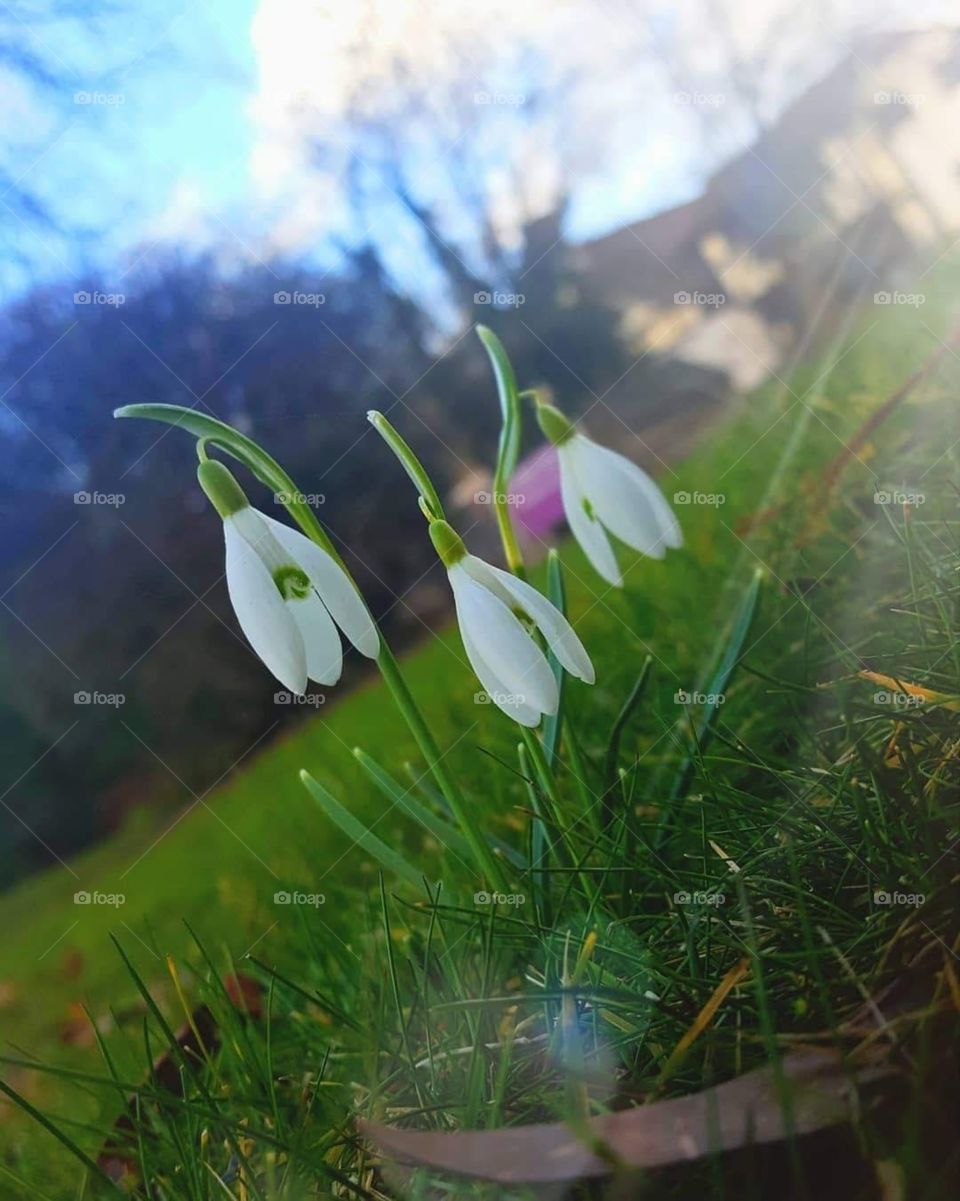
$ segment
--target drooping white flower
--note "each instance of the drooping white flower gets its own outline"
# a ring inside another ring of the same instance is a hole
[[[564,510],[571,531],[594,568],[608,583],[619,587],[624,582],[608,533],[640,553],[659,559],[668,549],[682,546],[682,534],[676,517],[657,485],[641,468],[621,454],[598,444],[579,431],[553,406],[541,404],[537,411],[541,429],[556,447],[560,466],[561,491]]]
[[[332,556],[300,532],[252,508],[233,476],[221,463],[211,460],[202,462],[197,470],[200,483],[224,520],[227,589],[238,621],[249,644],[276,678],[293,693],[304,693],[308,679],[327,686],[336,683],[342,671],[342,651],[339,630],[365,656],[376,659],[380,650],[379,637],[371,617],[350,578]]]
[[[543,714],[556,714],[560,690],[545,655],[533,635],[536,628],[565,671],[591,685],[595,679],[594,668],[578,636],[563,615],[531,585],[467,552],[460,538],[445,521],[433,521],[430,527],[431,538],[447,570],[453,594],[462,642],[468,658],[489,700],[521,725],[535,727]]]

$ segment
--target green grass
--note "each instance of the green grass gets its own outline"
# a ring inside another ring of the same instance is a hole
[[[490,707],[479,707],[454,633],[424,645],[403,667],[486,830],[525,855],[533,837],[558,840],[544,873],[513,872],[518,907],[475,904],[475,873],[376,790],[350,753],[358,745],[443,818],[413,745],[382,687],[371,684],[247,762],[162,838],[142,824],[63,870],[30,880],[1,901],[0,978],[17,989],[0,1015],[11,1056],[57,1066],[53,1073],[8,1066],[4,1077],[88,1154],[96,1154],[129,1086],[145,1078],[144,1017],[152,1053],[165,1043],[160,1014],[175,1027],[185,1020],[164,961],[171,953],[191,1001],[203,997],[224,1023],[223,1047],[177,1105],[143,1094],[145,1133],[136,1152],[164,1198],[301,1197],[391,1193],[351,1131],[355,1113],[417,1128],[494,1127],[566,1116],[585,1099],[564,1067],[587,1071],[593,1113],[633,1096],[686,1094],[773,1058],[795,1039],[844,1041],[837,1027],[864,998],[909,969],[918,996],[898,1036],[915,1082],[892,1123],[863,1122],[840,1181],[848,1194],[870,1196],[870,1159],[894,1162],[915,1196],[942,1194],[941,1112],[931,1098],[947,1035],[928,1016],[947,991],[955,933],[950,894],[957,780],[957,713],[941,705],[883,707],[863,668],[954,696],[959,693],[956,360],[950,355],[858,453],[829,497],[816,481],[845,441],[937,344],[930,330],[946,334],[953,272],[945,269],[922,314],[886,310],[822,357],[755,395],[664,486],[727,496],[723,506],[681,509],[687,546],[663,563],[637,563],[622,594],[604,590],[572,546],[562,549],[570,612],[599,670],[595,689],[567,681],[565,733],[552,789],[522,778],[516,728]],[[800,1145],[781,1162],[748,1156],[657,1174],[643,1184],[652,1196],[747,1195],[824,1190],[823,1166]],[[19,1116],[10,1121],[1,1173],[15,1196],[77,1196],[83,1169],[49,1132]],[[378,876],[377,863],[339,835],[297,779],[303,767],[428,880],[432,892]],[[283,979],[247,961],[266,985],[270,1020],[244,1022],[224,1000],[218,978],[251,951]],[[752,973],[728,995],[712,1026],[679,1062],[670,1055],[726,972],[745,957]],[[79,999],[99,1022],[121,1089],[94,1048],[63,1048],[56,1026]],[[582,970],[577,1039],[561,1039],[564,978],[590,931],[599,941]],[[649,654],[651,678],[623,729],[611,788],[610,731]],[[733,667],[712,721],[675,703],[676,689],[709,691]],[[872,503],[876,485],[888,482],[927,494],[912,516]],[[285,888],[326,895],[318,910],[275,906],[273,892]],[[125,893],[121,908],[74,906],[76,889]],[[925,894],[923,910],[875,904],[876,890]],[[108,936],[114,933],[159,1009],[154,1015]],[[737,526],[761,508],[770,516],[747,535]],[[614,810],[608,827],[596,820],[603,794]],[[509,1195],[462,1185],[456,1196]],[[748,603],[758,569],[762,578],[755,613]],[[679,904],[677,893],[706,894],[701,903]]]

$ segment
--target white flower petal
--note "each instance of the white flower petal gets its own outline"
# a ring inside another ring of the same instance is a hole
[[[302,638],[306,656],[307,677],[321,684],[333,685],[339,680],[342,670],[342,648],[339,634],[331,617],[317,593],[313,591],[310,596],[302,599],[290,599],[285,603],[295,621]]]
[[[595,672],[589,656],[572,627],[560,611],[545,597],[525,581],[472,555],[468,555],[463,564],[466,571],[478,582],[483,584],[508,605],[517,605],[525,611],[542,633],[550,649],[565,669],[574,676],[590,684],[595,682]]]
[[[471,577],[458,563],[448,573],[454,596],[460,630],[466,633],[481,661],[503,685],[507,693],[522,698],[522,702],[544,713],[556,713],[559,698],[556,681],[542,652],[507,605],[486,588]]]
[[[613,551],[606,533],[598,520],[588,514],[584,504],[585,496],[578,480],[570,453],[570,448],[576,437],[558,447],[558,456],[560,464],[561,492],[565,514],[572,533],[589,561],[601,577],[614,586],[621,587],[623,580]]]
[[[307,680],[306,655],[302,638],[272,577],[270,570],[237,527],[235,515],[224,519],[226,578],[229,595],[240,627],[253,649],[276,678],[291,691],[298,694],[305,692]]]
[[[539,724],[541,717],[540,711],[519,699],[517,695],[509,692],[506,686],[495,674],[479,652],[466,630],[461,627],[460,633],[469,660],[489,699],[505,714],[522,725],[531,728]]]
[[[378,633],[364,602],[340,565],[325,551],[302,533],[268,516],[262,515],[276,539],[304,570],[319,593],[328,611],[349,641],[365,656],[376,659],[380,652],[380,645]]]
[[[579,485],[591,503],[600,521],[618,538],[634,549],[655,558],[663,558],[668,547],[679,547],[682,543],[682,536],[675,516],[654,481],[628,458],[581,435],[577,435],[570,441],[570,453]]]

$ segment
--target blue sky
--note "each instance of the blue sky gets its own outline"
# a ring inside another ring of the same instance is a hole
[[[154,222],[187,189],[196,189],[203,203],[215,211],[241,208],[250,188],[249,161],[255,131],[247,110],[256,82],[256,63],[250,39],[250,26],[257,0],[207,0],[173,9],[158,5],[101,17],[97,28],[84,31],[72,23],[23,34],[27,45],[41,55],[60,80],[55,95],[38,89],[26,103],[22,137],[15,149],[11,173],[39,195],[65,227],[87,230],[95,235],[89,244],[98,260],[108,260],[147,235]],[[32,258],[37,276],[55,275],[80,245],[62,247],[56,238],[18,226],[20,248]],[[92,96],[92,103],[78,103],[76,96]]]
[[[27,254],[30,270],[16,269],[5,285],[16,292],[27,283],[103,264],[108,272],[146,251],[160,235],[181,228],[189,243],[192,212],[214,214],[206,229],[226,228],[255,243],[259,235],[251,157],[259,133],[252,107],[260,80],[250,29],[261,0],[196,0],[176,9],[152,3],[99,17],[95,27],[85,29],[72,22],[41,28],[16,27],[62,81],[55,95],[39,92],[21,105],[22,134],[10,171],[39,196],[68,232],[65,239],[17,225],[19,248]],[[616,156],[606,171],[584,177],[573,194],[568,233],[584,238],[693,194],[699,184],[687,165],[680,163],[669,139],[649,140],[644,148]],[[89,239],[73,238],[71,230],[89,230]],[[92,96],[92,103],[76,103],[77,93]]]
[[[264,145],[264,97],[278,96],[277,113],[298,89],[320,89],[343,73],[346,58],[334,36],[352,37],[353,9],[308,5],[306,0],[190,0],[178,7],[144,0],[138,6],[97,13],[90,27],[71,22],[32,28],[0,12],[0,38],[21,38],[62,80],[55,93],[24,93],[5,106],[14,117],[7,143],[7,171],[38,193],[67,230],[64,239],[14,224],[29,265],[0,273],[8,294],[32,282],[103,266],[107,274],[123,271],[137,258],[149,265],[151,248],[161,240],[195,247],[219,236],[239,252],[242,243],[261,252],[273,222],[287,218],[296,226],[297,173],[265,204],[263,159],[257,176],[257,150]],[[578,43],[556,27],[569,10],[530,0],[530,9],[493,11],[502,0],[491,0],[475,19],[483,36],[510,12],[519,12],[517,39],[533,37],[547,63],[557,54],[587,71],[589,82],[573,106],[598,149],[597,162],[573,173],[566,234],[576,241],[696,196],[708,173],[692,112],[674,103],[672,77],[655,79],[656,62],[639,51],[626,75],[596,69],[617,54],[622,31],[591,19]],[[302,253],[324,258],[338,207],[332,192],[305,201],[299,188],[308,221]],[[384,0],[377,12],[380,24],[409,43],[410,22],[427,37],[434,31],[415,24],[421,10],[410,0]],[[660,37],[675,35],[676,0],[649,0],[661,20]],[[732,151],[744,132],[728,108],[723,114],[723,135]],[[460,0],[444,0],[437,12],[463,22]],[[395,251],[409,267],[409,253],[398,239]],[[92,93],[95,103],[75,103],[76,93]],[[254,45],[254,21],[259,17],[259,43]],[[320,222],[311,232],[308,219],[315,214]],[[430,72],[429,57],[417,70]],[[595,134],[589,116],[598,113]],[[395,215],[384,211],[387,228]]]

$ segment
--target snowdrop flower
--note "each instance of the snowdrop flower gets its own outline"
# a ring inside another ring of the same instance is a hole
[[[635,550],[654,558],[662,558],[667,548],[682,546],[682,536],[677,519],[654,481],[629,458],[596,443],[578,431],[560,411],[548,404],[538,404],[537,415],[541,429],[558,451],[563,507],[571,531],[595,570],[611,585],[622,586],[623,578],[607,533],[611,534]]]
[[[276,678],[294,694],[304,693],[308,678],[326,686],[336,683],[342,671],[342,648],[337,626],[354,646],[369,658],[376,658],[380,650],[379,637],[371,617],[347,573],[327,552],[300,532],[252,508],[236,480],[222,463],[207,459],[198,466],[198,481],[222,518],[224,526],[227,589],[238,621],[252,648]]]
[[[462,642],[468,659],[490,700],[521,725],[534,728],[543,714],[556,714],[560,695],[556,679],[532,631],[536,627],[559,662],[570,674],[592,685],[595,679],[594,668],[579,638],[560,611],[528,583],[468,553],[461,539],[447,522],[438,519],[430,523],[430,537],[446,569],[454,597]]]

